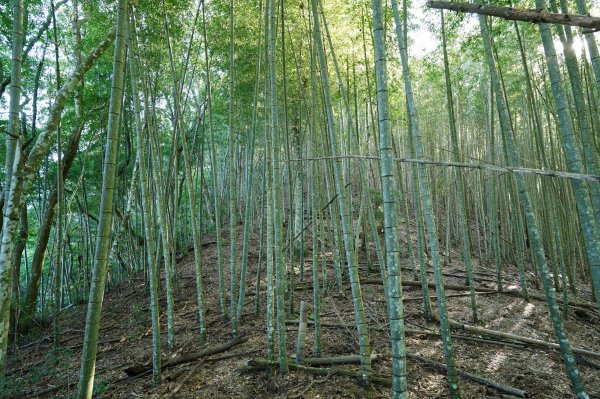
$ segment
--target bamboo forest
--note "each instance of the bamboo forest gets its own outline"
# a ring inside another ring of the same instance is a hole
[[[494,0],[490,3],[413,0],[0,0],[0,165],[0,398],[265,398],[282,399],[343,398],[600,398],[600,0]]]

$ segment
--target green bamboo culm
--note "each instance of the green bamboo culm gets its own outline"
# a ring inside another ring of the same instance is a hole
[[[387,294],[388,316],[390,324],[391,349],[392,353],[392,398],[397,399],[407,398],[406,350],[404,331],[404,307],[402,299],[402,291],[398,228],[396,217],[397,205],[394,172],[393,154],[389,116],[387,70],[382,15],[382,0],[372,0],[373,18],[373,28],[377,97],[377,105],[379,121],[381,168],[381,181],[383,193],[385,244],[388,289]]]
[[[473,276],[471,253],[471,244],[467,214],[465,203],[465,190],[462,175],[459,168],[455,168],[455,181],[457,185],[457,202],[458,222],[460,227],[462,242],[463,255],[467,277],[467,281],[470,289],[470,297],[472,312],[472,318],[474,323],[478,322],[477,306],[475,296],[475,284]],[[446,86],[447,105],[449,122],[452,154],[454,162],[460,162],[460,158],[458,142],[458,138],[452,90],[446,41],[446,36],[444,16],[443,10],[441,13],[441,25],[442,45],[444,61],[444,71]]]
[[[113,212],[114,183],[116,172],[116,161],[118,149],[119,120],[122,104],[123,81],[125,58],[125,35],[128,10],[128,0],[119,0],[118,4],[116,37],[113,61],[113,70],[106,145],[104,161],[103,182],[94,262],[89,296],[78,389],[78,399],[87,399],[92,397],[101,310],[105,287]]]
[[[313,302],[314,334],[314,348],[315,356],[321,356],[321,323],[320,319],[321,301],[321,294],[319,274],[319,263],[320,253],[319,251],[318,220],[320,205],[318,201],[317,188],[317,166],[316,162],[310,162],[309,167],[309,191],[311,206],[311,229],[312,251]],[[310,155],[314,157],[316,150],[316,141],[315,134],[317,114],[316,111],[316,70],[315,49],[311,42],[309,42],[310,60],[310,104],[309,113],[310,121],[309,125],[310,133],[310,140],[309,147]]]
[[[236,164],[234,151],[235,139],[235,135],[233,123],[234,89],[234,0],[230,0],[229,31],[229,82],[228,129],[229,143],[228,147],[229,169],[229,214],[230,236],[230,315],[231,332],[234,337],[237,335],[237,326],[238,322],[237,318],[236,301],[237,266],[236,259],[236,193],[235,187],[236,179]]]
[[[513,174],[516,183],[521,204],[524,212],[535,262],[538,269],[546,297],[555,332],[573,389],[578,398],[583,399],[589,398],[583,387],[574,357],[561,318],[551,277],[548,268],[542,241],[535,218],[534,209],[527,191],[524,177],[520,174]],[[502,134],[506,147],[511,166],[518,166],[519,160],[514,139],[514,135],[504,95],[499,94],[502,90],[492,50],[485,17],[479,15],[479,23],[490,74],[496,96],[495,96]]]
[[[165,290],[167,306],[167,348],[172,349],[174,345],[174,298],[172,276],[172,272],[171,242],[173,238],[168,225],[168,219],[167,204],[164,179],[160,154],[160,149],[158,143],[158,127],[153,123],[148,123],[148,129],[150,136],[150,153],[152,165],[152,177],[154,186],[156,201],[156,212],[160,233],[164,263],[165,285]],[[147,96],[144,96],[146,109],[150,108],[147,100]],[[153,117],[148,117],[149,121],[153,120]],[[148,93],[147,87],[144,93]]]
[[[236,320],[239,324],[241,318],[244,305],[247,273],[249,243],[251,219],[253,189],[254,179],[254,152],[255,138],[257,123],[259,88],[262,53],[262,35],[259,33],[257,46],[257,60],[255,76],[254,96],[253,101],[252,122],[250,132],[247,143],[249,147],[247,160],[248,164],[248,169],[245,182],[247,190],[245,204],[243,241],[242,248],[242,256],[240,274],[240,279]],[[259,19],[258,23],[259,31],[262,26],[262,0],[259,0]],[[261,231],[262,229],[262,220],[261,222]],[[258,296],[258,288],[256,291]]]
[[[196,194],[194,188],[192,170],[192,163],[185,130],[179,89],[180,85],[177,78],[172,48],[168,31],[168,23],[165,9],[165,21],[166,35],[170,69],[172,77],[172,86],[175,112],[174,137],[176,141],[177,131],[181,138],[181,144],[184,161],[184,172],[186,187],[190,209],[190,221],[194,254],[194,265],[199,328],[199,340],[200,344],[206,343],[206,325],[204,311],[204,301],[202,268],[202,256],[201,233],[199,217],[196,207]],[[178,165],[175,160],[174,165]],[[176,260],[172,260],[173,264]]]
[[[352,223],[348,210],[346,195],[347,191],[341,165],[341,161],[338,157],[338,144],[331,97],[328,72],[324,51],[319,22],[317,0],[311,0],[311,7],[313,18],[313,36],[318,56],[325,108],[327,120],[327,128],[331,150],[331,156],[334,157],[333,168],[336,192],[340,211],[348,271],[351,287],[358,336],[361,361],[361,383],[367,385],[371,371],[371,357],[370,340],[366,321],[358,270],[358,261],[354,247],[354,236]]]
[[[320,317],[321,305],[319,280],[319,253],[317,220],[318,208],[317,198],[315,185],[316,177],[316,167],[315,162],[311,162],[309,167],[310,169],[309,192],[311,195],[311,228],[312,250],[312,267],[313,289],[313,309],[314,331],[314,348],[315,356],[320,357],[322,352],[321,337],[321,324]],[[311,126],[311,137],[314,137],[314,132]],[[312,155],[314,146],[311,145],[311,153]],[[310,141],[314,144],[314,139]]]
[[[596,93],[594,97],[596,103],[597,109],[600,109],[600,54],[595,37],[594,32],[589,31],[584,34],[587,46],[589,56],[591,61],[593,73],[595,79]],[[578,12],[583,15],[588,14],[588,11],[585,0],[576,0]],[[596,224],[598,229],[600,230],[600,209],[596,208]],[[596,163],[591,167],[596,166],[597,170],[600,166]]]
[[[265,25],[264,29],[265,51],[265,56],[264,103],[265,115],[264,113],[265,133],[264,137],[265,159],[265,168],[263,189],[263,194],[266,198],[266,205],[265,209],[266,219],[266,245],[265,249],[266,263],[266,313],[265,311],[266,322],[267,358],[271,361],[275,361],[275,339],[274,310],[275,306],[274,287],[274,267],[273,250],[274,246],[273,239],[273,214],[272,210],[273,198],[272,181],[271,136],[270,131],[271,127],[270,102],[270,86],[269,71],[272,65],[269,61],[270,45],[270,39],[269,34],[271,5],[269,0],[265,8]]]
[[[148,129],[150,136],[150,154],[152,165],[152,176],[156,197],[157,216],[159,227],[162,246],[160,248],[162,251],[164,262],[165,288],[167,307],[167,349],[172,349],[174,345],[174,282],[175,258],[173,257],[175,249],[173,246],[176,240],[172,230],[169,225],[169,211],[168,184],[163,172],[162,161],[159,136],[160,136],[159,128],[155,114],[147,119],[149,122],[154,120],[156,122],[148,124]],[[165,34],[168,48],[170,49],[170,37],[166,14],[166,7],[163,0],[162,6]],[[174,135],[173,142],[176,143],[178,130],[175,123]],[[173,57],[170,51],[169,58],[172,72],[173,70]],[[151,108],[147,101],[148,95],[144,96],[146,110]],[[145,86],[144,90],[145,94],[151,93],[151,89]],[[152,103],[152,112],[155,113],[155,107]]]
[[[581,144],[583,151],[583,172],[598,176],[600,173],[597,162],[597,154],[594,150],[593,131],[590,125],[590,119],[587,111],[580,73],[579,64],[575,51],[573,34],[570,26],[557,26],[560,38],[563,45],[565,61],[569,78],[570,85],[573,96],[581,140]],[[597,230],[600,234],[600,184],[589,184],[592,211]],[[568,6],[566,0],[560,0],[561,12],[568,13]],[[555,6],[555,0],[551,0],[551,4]]]
[[[358,162],[359,181],[362,199],[361,203],[366,207],[373,241],[374,241],[380,271],[383,281],[387,281],[387,274],[383,252],[380,239],[377,230],[373,210],[373,205],[368,192],[369,183],[367,177],[364,164]],[[354,148],[359,148],[357,133],[358,129],[355,126],[349,104],[348,94],[344,84],[329,31],[327,22],[321,2],[320,7],[326,37],[329,45],[329,49],[338,81],[338,85],[340,89],[347,115],[347,125],[349,140]],[[384,290],[384,296],[387,303],[388,297],[388,288],[387,284],[383,286]],[[364,214],[360,212],[360,218]]]
[[[266,206],[266,170],[267,164],[266,159],[263,159],[261,178],[262,176],[261,193],[260,213],[259,244],[259,253],[255,283],[256,288],[255,307],[255,315],[260,316],[260,300],[261,296],[260,293],[262,270],[265,254],[264,242],[265,240],[265,216],[267,207]]]
[[[569,172],[576,173],[583,173],[582,163],[564,87],[550,26],[545,22],[538,25],[543,44],[547,68],[559,123],[559,129]],[[584,244],[591,273],[591,277],[597,303],[600,307],[600,239],[589,197],[589,188],[587,184],[577,179],[571,179],[571,185],[574,193],[579,221],[584,240]],[[544,0],[536,0],[536,7],[541,10],[546,8]]]
[[[274,314],[275,301],[274,294],[274,271],[273,248],[273,222],[272,209],[273,197],[271,188],[271,167],[270,142],[267,138],[265,147],[267,168],[266,172],[267,176],[267,189],[264,194],[266,197],[266,216],[267,214],[266,226],[266,313],[265,311],[266,324],[267,358],[271,361],[275,361],[274,346],[275,337]],[[265,136],[269,136],[267,133]]]
[[[434,218],[430,187],[422,164],[417,164],[417,170],[423,215],[427,229],[429,245],[434,274],[440,326],[447,369],[448,384],[452,398],[460,398],[460,392],[458,380],[458,375],[456,370],[445,295],[443,279],[439,255],[437,228]],[[397,0],[391,0],[392,8],[396,29],[396,34],[402,67],[409,118],[416,159],[423,159],[423,148],[420,135],[409,69],[407,49],[397,4]]]
[[[271,179],[272,205],[274,243],[275,295],[279,362],[281,374],[285,375],[288,371],[285,326],[285,303],[286,271],[282,246],[283,240],[283,232],[282,221],[283,213],[280,162],[280,137],[278,116],[279,116],[277,97],[276,53],[276,39],[277,35],[276,28],[276,0],[270,0],[269,20],[267,20],[269,45],[268,50],[270,103],[270,123],[272,174]]]
[[[214,125],[211,78],[208,43],[207,37],[206,8],[205,0],[201,0],[203,6],[202,11],[203,27],[204,58],[206,77],[207,103],[208,107],[210,146],[211,175],[213,194],[215,233],[217,244],[217,264],[219,288],[219,303],[221,316],[226,320],[226,309],[225,286],[223,264],[221,224],[221,210],[219,197],[218,170],[218,165]]]
[[[148,186],[149,178],[146,164],[144,147],[145,143],[143,132],[137,77],[137,71],[142,69],[135,62],[135,57],[137,46],[135,39],[135,26],[130,18],[127,27],[127,35],[129,50],[129,63],[131,94],[133,102],[136,133],[136,144],[139,174],[139,184],[141,195],[142,214],[146,244],[147,256],[146,254],[149,278],[150,306],[152,325],[152,346],[153,384],[158,385],[161,380],[161,351],[158,286],[158,268],[155,256],[155,245],[154,228],[150,213],[151,205]]]

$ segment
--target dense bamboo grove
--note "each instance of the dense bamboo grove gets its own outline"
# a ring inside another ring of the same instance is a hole
[[[396,399],[409,397],[403,287],[410,280],[422,290],[422,318],[439,325],[449,397],[462,397],[451,332],[459,324],[449,316],[444,269],[460,264],[473,327],[483,322],[476,274],[486,267],[494,271],[494,290],[503,294],[544,300],[574,396],[590,398],[564,323],[574,302],[597,314],[600,301],[600,60],[594,31],[567,25],[519,22],[486,16],[481,7],[457,7],[480,16],[436,10],[405,1],[184,1],[16,0],[0,6],[0,129],[5,137],[0,254],[0,377],[17,356],[20,337],[48,319],[53,325],[54,352],[61,349],[61,315],[73,305],[88,305],[77,397],[92,398],[104,293],[142,276],[146,290],[152,337],[152,382],[161,384],[161,354],[178,346],[174,317],[181,280],[177,264],[188,249],[193,257],[198,344],[204,344],[215,326],[207,323],[206,297],[218,297],[220,319],[234,338],[252,315],[265,317],[264,338],[268,364],[275,364],[282,377],[300,367],[290,359],[285,324],[301,312],[295,361],[303,359],[305,334],[311,335],[316,357],[327,351],[321,322],[326,296],[344,296],[353,309],[360,384],[365,388],[380,377],[373,375],[369,307],[365,304],[363,260],[383,285],[391,363],[391,395]],[[537,0],[511,6],[585,15],[596,3]],[[214,265],[203,262],[204,239],[215,239],[217,259]],[[302,302],[294,295],[303,287],[310,289],[312,302]],[[206,280],[215,276],[218,289],[207,289]],[[256,296],[254,303],[246,296],[251,285]],[[435,300],[430,299],[428,286],[435,287]]]

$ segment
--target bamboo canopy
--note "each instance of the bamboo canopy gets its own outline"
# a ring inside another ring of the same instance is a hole
[[[535,23],[549,23],[573,26],[590,29],[596,31],[600,29],[600,17],[595,17],[587,15],[553,13],[540,9],[524,9],[508,7],[457,2],[435,1],[428,1],[427,6],[431,8],[440,9],[444,9],[458,12],[471,13],[498,17],[509,20],[525,21]]]

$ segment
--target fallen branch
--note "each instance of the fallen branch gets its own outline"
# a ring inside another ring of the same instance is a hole
[[[161,368],[163,370],[179,365],[195,361],[201,358],[223,352],[235,346],[245,342],[248,340],[248,336],[239,336],[227,342],[220,344],[192,353],[187,354],[171,360],[164,362]],[[133,377],[148,371],[152,369],[152,364],[149,362],[144,364],[131,366],[123,370],[129,377]]]

